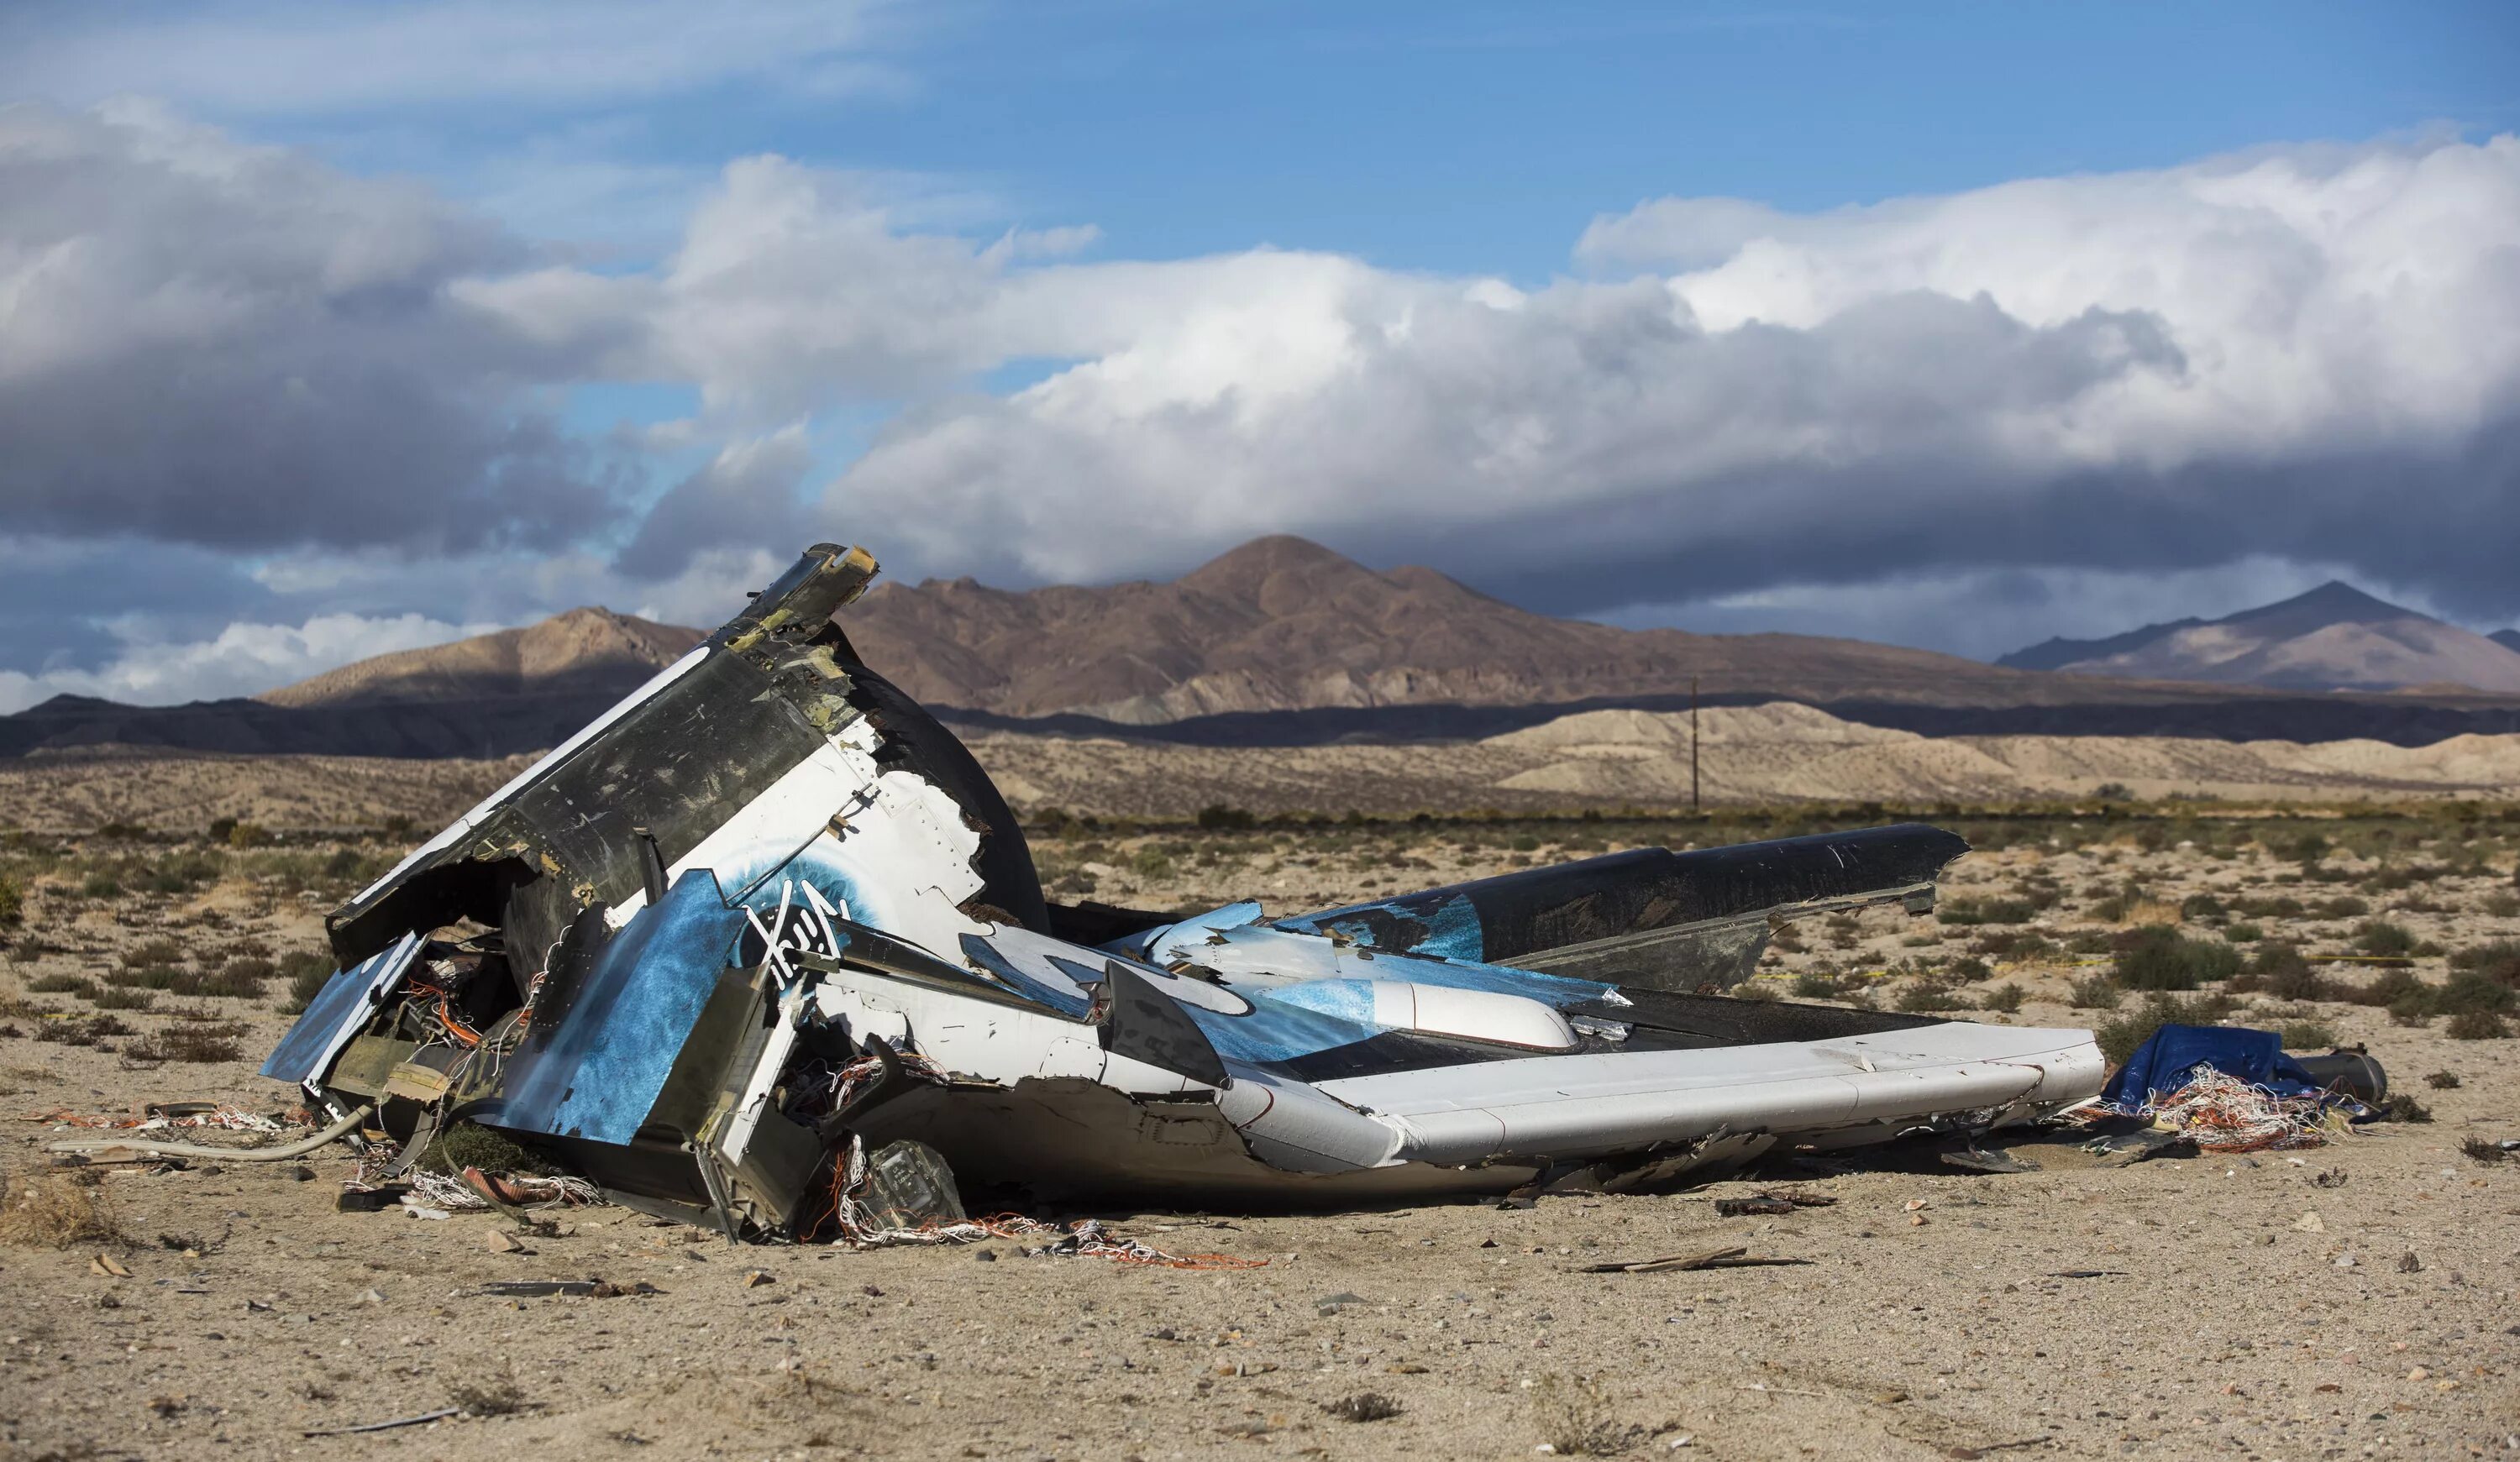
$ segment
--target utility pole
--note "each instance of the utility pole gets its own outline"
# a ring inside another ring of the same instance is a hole
[[[1699,772],[1698,698],[1698,678],[1692,674],[1690,697],[1691,803],[1693,812],[1701,810]]]

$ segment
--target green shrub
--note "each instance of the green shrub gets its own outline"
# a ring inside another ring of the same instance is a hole
[[[1971,956],[1964,956],[1954,961],[1948,968],[1948,978],[1955,983],[1976,983],[1990,978],[1994,972],[1992,967],[1983,959]]]
[[[2226,916],[2227,910],[2222,902],[2210,893],[2199,892],[2188,896],[2181,904],[2181,914],[2183,920],[2204,922],[2218,920]]]
[[[1981,1009],[2005,1013],[2016,1013],[2022,1006],[2026,998],[2026,992],[2016,984],[2008,982],[1989,988],[1981,995],[1979,1001]]]
[[[2354,944],[2366,954],[2387,957],[2404,957],[2411,952],[2415,944],[2412,934],[2403,926],[2385,920],[2373,919],[2361,924],[2355,933]]]
[[[2169,1024],[2210,1026],[2230,1013],[2233,1002],[2219,994],[2183,997],[2160,992],[2151,992],[2136,1010],[2104,1020],[2094,1031],[2095,1039],[2110,1066],[2120,1065],[2161,1027]]]
[[[1988,924],[2014,925],[2030,922],[2036,915],[2037,908],[2027,899],[1987,900],[1954,900],[1937,911],[1938,920],[1944,924],[1968,926]]]
[[[0,877],[0,928],[15,927],[21,924],[23,918],[23,889],[16,878]]]
[[[2282,1047],[2287,1050],[2312,1050],[2334,1047],[2338,1042],[2336,1035],[2329,1026],[2317,1021],[2288,1022],[2280,1028],[2279,1036]]]
[[[2224,942],[2185,939],[2168,926],[2153,925],[2134,930],[2121,937],[2112,975],[2126,989],[2143,991],[2180,991],[2195,989],[2200,984],[2229,979],[2240,971],[2239,953]]]
[[[335,971],[329,956],[309,952],[295,952],[281,957],[276,972],[278,977],[289,981],[289,994],[281,1008],[283,1013],[292,1014],[302,1011],[325,986]]]
[[[151,1008],[155,1004],[156,994],[148,990],[107,985],[89,997],[97,1009],[104,1010],[143,1010]]]
[[[2467,1041],[2509,1038],[2510,1030],[2498,1014],[2482,1010],[2464,1010],[2452,1015],[2445,1028],[2445,1034],[2452,1039]]]
[[[2075,979],[2068,989],[2068,1003],[2075,1009],[2115,1009],[2121,1002],[2123,993],[2119,986],[2105,975],[2094,974]]]
[[[2432,997],[2433,1007],[2440,1013],[2456,1013],[2465,1011],[2505,1012],[2520,1004],[2520,991],[2482,970],[2455,971]]]
[[[2335,992],[2351,1003],[2372,1007],[2391,1007],[2410,997],[2430,999],[2430,989],[2409,970],[2402,968],[2385,969],[2367,983],[2358,987],[2347,987]]]
[[[37,976],[26,982],[26,990],[32,994],[71,994],[92,999],[97,991],[95,982],[84,977],[61,973]]]
[[[2234,944],[2255,943],[2263,937],[2263,930],[2258,924],[2249,922],[2235,922],[2226,926],[2222,934],[2227,942]]]
[[[1910,985],[1897,998],[1896,1009],[1910,1013],[1936,1013],[1967,1008],[1962,1001],[1946,990],[1927,983]]]
[[[1792,987],[1792,993],[1797,998],[1810,999],[1834,998],[1840,992],[1840,984],[1835,976],[1820,970],[1806,970],[1796,974]]]
[[[2360,917],[2369,912],[2369,904],[2361,898],[2352,896],[2342,896],[2329,899],[2317,906],[2315,910],[2319,917],[2335,919]]]

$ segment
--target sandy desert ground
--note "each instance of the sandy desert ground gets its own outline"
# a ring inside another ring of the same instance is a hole
[[[494,1253],[505,1220],[337,1212],[350,1159],[337,1148],[299,1164],[46,1169],[60,1112],[106,1116],[175,1098],[285,1107],[251,1068],[283,1028],[292,976],[316,965],[322,910],[397,854],[408,835],[278,842],[9,835],[0,871],[24,897],[0,972],[0,1147],[16,1205],[69,1184],[103,1201],[96,1232],[0,1222],[0,1457],[441,1457],[495,1451],[596,1457],[1531,1457],[1536,1448],[1688,1458],[2486,1456],[2520,1449],[2519,1162],[2478,1162],[2461,1144],[2519,1135],[2520,1047],[2476,1008],[2509,1003],[2520,929],[2520,814],[2472,801],[2401,816],[2260,817],[2162,804],[2100,818],[1946,818],[1973,839],[1935,917],[1886,912],[1795,926],[1753,993],[1958,1010],[1966,1019],[2103,1027],[2120,1044],[2167,1010],[2110,981],[2132,930],[2174,926],[2188,974],[2213,976],[2175,1012],[2284,1028],[2294,1044],[2363,1041],[2431,1119],[2387,1121],[2322,1149],[2098,1168],[2069,1142],[2016,1145],[2041,1172],[1968,1175],[1920,1151],[1879,1150],[1836,1174],[1781,1169],[1662,1196],[1555,1195],[1523,1212],[1464,1204],[1325,1215],[1102,1213],[1159,1247],[1266,1262],[1255,1268],[1180,1270],[1021,1253],[743,1246],[602,1207]],[[1167,908],[1257,894],[1287,910],[1645,842],[1725,841],[1809,829],[1824,809],[1678,820],[1504,820],[1128,831],[1077,823],[1036,834],[1036,856],[1062,895]],[[1735,1246],[1799,1263],[1695,1272],[1582,1274],[1580,1263]],[[1783,1184],[1838,1200],[1783,1218],[1718,1218],[1712,1200]],[[482,1294],[486,1282],[593,1277],[656,1294],[515,1300]],[[338,1438],[303,1434],[457,1407],[433,1425]],[[2301,963],[2274,949],[2320,956],[2386,953],[2408,964]],[[343,823],[441,808],[369,803]]]
[[[1699,728],[1698,793],[1709,807],[1877,802],[1907,805],[2073,802],[2113,786],[2129,797],[2277,804],[2520,797],[2520,735],[2462,736],[2412,749],[2372,741],[2242,743],[2165,737],[1982,736],[1929,737],[1849,722],[1806,706],[1782,703],[1703,711]],[[997,733],[972,736],[970,745],[1018,811],[1156,820],[1184,818],[1222,804],[1269,815],[1407,815],[1688,807],[1692,799],[1687,715],[1597,710],[1475,742],[1225,748]],[[391,807],[426,826],[441,825],[531,763],[524,757],[486,761],[195,755],[112,748],[0,764],[0,825],[74,833],[115,822],[181,833],[225,817],[293,830],[357,827]]]

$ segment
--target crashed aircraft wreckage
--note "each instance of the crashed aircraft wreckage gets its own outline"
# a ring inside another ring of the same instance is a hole
[[[816,1232],[876,1152],[906,1137],[927,1144],[967,1181],[1028,1188],[1038,1199],[1115,1195],[1306,1204],[1514,1188],[1578,1173],[1615,1189],[1648,1186],[1771,1148],[1842,1148],[1926,1128],[1973,1131],[2031,1119],[2095,1093],[2103,1065],[2089,1034],[1725,997],[1787,918],[1879,904],[1930,908],[1937,873],[1966,849],[1955,834],[1912,824],[1682,853],[1645,849],[1284,918],[1241,903],[1188,918],[1046,903],[1016,820],[975,761],[941,725],[859,660],[833,617],[877,571],[866,552],[819,545],[708,640],[419,849],[330,917],[338,972],[261,1068],[303,1088],[338,1125],[384,1130],[410,1164],[434,1132],[462,1120],[497,1130],[649,1212],[769,1238]]]

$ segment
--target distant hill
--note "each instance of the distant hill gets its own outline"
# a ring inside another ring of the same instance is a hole
[[[2520,694],[2520,632],[2485,637],[2385,601],[2333,580],[2299,597],[2215,620],[2182,619],[2093,641],[2054,639],[2001,658],[2002,667],[2161,681],[2195,681],[2297,690],[2438,690],[2460,687],[2496,694]]]
[[[2245,685],[2183,684],[1995,665],[1868,642],[1787,635],[1706,636],[1550,618],[1496,600],[1425,567],[1376,571],[1300,538],[1253,541],[1171,582],[1003,591],[965,580],[878,585],[839,621],[864,659],[949,720],[969,729],[1112,734],[1210,745],[1468,740],[1602,708],[1673,712],[1689,704],[1692,679],[1706,706],[1797,701],[1868,726],[1926,734],[2155,734],[2233,740],[2367,738],[2416,746],[2462,733],[2520,731],[2520,699],[2497,700],[2435,685],[2467,677],[2430,673],[2399,694],[2305,695]],[[530,626],[358,662],[253,698],[148,708],[66,695],[0,721],[0,757],[124,744],[227,753],[496,758],[555,745],[703,638],[701,631],[583,607]],[[2467,637],[2498,657],[2520,656],[2479,637]]]
[[[2091,694],[2052,685],[2050,679],[1919,649],[1796,635],[1701,636],[1669,629],[1634,631],[1539,615],[1482,595],[1427,567],[1403,567],[1380,573],[1301,538],[1268,537],[1243,545],[1172,582],[1003,591],[966,580],[879,585],[841,618],[863,657],[924,702],[1015,718],[1077,714],[1122,725],[1153,726],[1217,715],[1422,705],[1520,706],[1687,693],[1693,676],[1707,694],[2002,703]]]
[[[595,607],[579,607],[529,626],[365,659],[253,697],[266,705],[298,708],[424,702],[446,703],[518,696],[598,694],[616,699],[688,651],[704,637],[702,631],[658,623]]]

